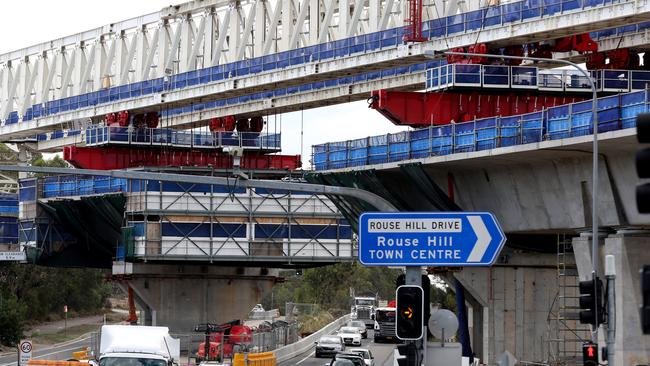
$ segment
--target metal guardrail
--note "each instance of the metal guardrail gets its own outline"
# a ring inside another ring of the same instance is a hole
[[[541,69],[530,66],[516,66],[465,64],[449,64],[426,70],[426,91],[436,91],[455,87],[468,88],[502,88],[548,91],[561,92],[571,92],[592,93],[591,86],[587,78],[581,73],[576,70],[552,69]],[[645,90],[650,83],[650,71],[638,70],[592,70],[590,73],[599,92],[618,93]]]
[[[314,347],[314,342],[318,340],[321,336],[329,334],[338,329],[342,325],[347,323],[350,319],[350,314],[346,314],[318,331],[294,343],[275,350],[275,354],[278,362],[282,362],[292,358]]]
[[[203,132],[191,130],[180,130],[161,128],[142,128],[107,126],[89,127],[85,131],[86,146],[123,145],[148,146],[168,146],[194,148],[212,148],[235,147],[279,151],[281,147],[281,133],[274,134],[253,132]]]

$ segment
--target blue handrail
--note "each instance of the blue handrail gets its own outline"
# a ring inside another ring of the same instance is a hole
[[[315,61],[320,61],[374,51],[381,48],[396,47],[403,42],[404,28],[393,28],[387,30],[301,48],[274,54],[178,74],[166,79],[160,78],[114,87],[80,95],[51,101],[44,104],[35,104],[28,108],[21,121],[28,121],[32,119],[59,113],[146,95],[209,83]],[[497,27],[509,23],[550,16],[568,11],[578,11],[585,8],[604,6],[617,0],[523,0],[515,2],[423,22],[423,35],[428,38],[447,36],[488,27]],[[194,108],[214,108],[220,105],[209,106],[210,102],[193,106],[183,107],[181,113],[176,110],[174,114],[189,112]],[[232,104],[250,100],[263,92],[247,97],[231,98],[221,102]],[[10,113],[4,124],[18,123],[20,119],[16,111]],[[300,91],[300,87],[292,87],[278,91],[287,94]],[[336,83],[348,83],[345,78],[341,78]],[[266,92],[277,96],[276,92]],[[396,68],[393,73],[400,71]]]
[[[373,136],[361,140],[341,141],[312,146],[312,165],[316,171],[368,165],[465,152],[485,150],[504,147],[593,134],[591,100],[579,102],[550,108],[536,112],[513,116],[484,118],[469,122],[431,127],[392,134]],[[604,132],[636,127],[636,115],[650,111],[650,91],[644,90],[623,94],[619,94],[598,99],[598,132]],[[358,141],[368,141],[364,146]]]
[[[86,129],[85,141],[87,146],[124,145],[153,146],[170,146],[194,148],[213,148],[232,147],[255,148],[279,151],[281,147],[281,133],[274,134],[251,132],[204,132],[189,130],[182,130],[159,128],[135,128],[111,126],[94,126]]]

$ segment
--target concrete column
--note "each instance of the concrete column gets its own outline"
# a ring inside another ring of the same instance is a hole
[[[170,327],[173,333],[191,333],[195,325],[208,322],[221,323],[236,319],[245,319],[252,307],[256,304],[268,293],[276,282],[275,271],[263,268],[226,267],[191,265],[167,265],[128,263],[116,263],[113,267],[113,275],[128,275],[127,283],[133,288],[138,306],[145,310],[145,324]]]
[[[587,233],[583,233],[578,237],[572,239],[572,245],[576,264],[580,281],[584,281],[591,280],[592,272],[593,268],[592,263],[592,255],[591,232]],[[602,250],[605,238],[607,236],[607,232],[599,232],[599,246],[600,250],[599,257],[601,258],[599,266],[598,276],[604,279],[604,265],[602,259]]]
[[[650,335],[642,335],[639,308],[642,302],[639,271],[644,264],[650,264],[650,232],[624,233],[620,232],[605,238],[604,255],[610,254],[615,256],[616,275],[616,312],[615,365],[643,365],[650,364]]]
[[[549,318],[558,286],[555,254],[537,253],[506,253],[505,262],[493,267],[465,267],[462,271],[453,273],[465,288],[467,301],[472,308],[473,325],[472,334],[472,349],[483,363],[494,364],[500,355],[507,350],[521,361],[543,361],[549,358],[550,339],[555,333],[555,324]]]

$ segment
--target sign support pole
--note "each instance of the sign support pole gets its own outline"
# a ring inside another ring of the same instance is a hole
[[[406,266],[405,279],[405,285],[414,285],[422,288],[422,278],[421,280],[422,272],[422,267],[416,266]],[[421,340],[408,341],[406,342],[412,343],[416,346],[417,350],[417,364],[420,365],[422,361],[423,357],[423,344],[425,344],[426,338],[426,332]],[[428,319],[426,320],[423,319],[423,322],[428,322]],[[429,306],[429,304],[424,304],[424,306]]]

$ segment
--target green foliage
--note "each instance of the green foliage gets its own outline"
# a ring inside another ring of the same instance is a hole
[[[11,149],[5,144],[0,143],[0,161],[5,162],[14,162],[17,160],[18,154],[17,152]]]
[[[33,166],[48,167],[56,167],[65,168],[69,167],[68,163],[63,159],[60,156],[56,155],[51,159],[43,159],[42,154],[37,154],[40,156],[34,156],[32,163]]]
[[[262,302],[263,306],[268,309],[277,308],[284,312],[286,302],[319,304],[323,310],[337,316],[342,315],[350,311],[351,301],[350,288],[354,288],[357,293],[365,292],[376,293],[380,299],[389,301],[395,298],[396,280],[401,271],[382,267],[366,267],[358,263],[340,263],[340,264],[304,270],[302,276],[296,276],[294,271],[285,272],[286,279],[284,283],[274,286],[273,293],[265,297]],[[442,308],[456,312],[455,296],[440,278],[433,276],[430,299],[432,304],[437,304]]]
[[[315,314],[301,315],[297,319],[300,326],[300,332],[304,334],[310,334],[315,332],[321,329],[328,324],[334,321],[334,317],[328,312],[324,311],[321,311]]]
[[[335,265],[303,270],[303,276],[290,276],[285,283],[274,286],[273,295],[267,296],[263,301],[263,305],[267,308],[279,308],[283,310],[285,302],[314,303],[321,305],[324,309],[338,316],[350,311],[351,301],[350,288],[354,288],[358,292],[366,292],[377,293],[381,299],[393,299],[395,291],[395,281],[400,271],[381,267],[366,267],[358,263],[340,263]]]
[[[23,321],[25,309],[24,304],[21,304],[14,296],[7,296],[4,294],[0,294],[0,344],[8,346],[14,346],[19,342],[23,332]]]
[[[2,298],[0,305],[0,343],[10,345],[21,336],[26,323],[56,319],[62,316],[63,306],[67,305],[71,312],[81,314],[91,314],[101,309],[110,293],[110,287],[104,282],[101,270],[89,269],[49,268],[32,265],[17,264],[0,267],[0,294]]]
[[[432,286],[431,297],[431,304],[438,304],[441,309],[447,309],[453,311],[455,314],[456,312],[455,294],[449,290],[445,290]]]

